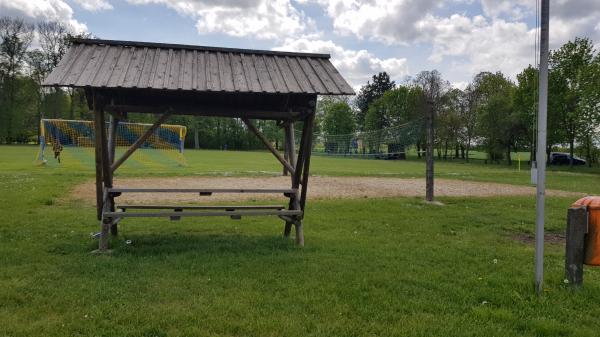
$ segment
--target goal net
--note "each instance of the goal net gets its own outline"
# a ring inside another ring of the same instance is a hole
[[[347,134],[333,134],[319,133],[314,135],[314,140],[313,153],[322,155],[364,158],[391,159],[405,159],[407,150],[411,146],[416,144],[422,132],[422,120],[416,120],[400,125],[376,130],[372,130]],[[296,139],[299,138],[297,134]]]
[[[42,119],[40,126],[41,131],[40,146],[35,162],[39,165],[62,165],[93,164],[95,156],[95,130],[93,121],[54,119]],[[185,126],[179,125],[169,125],[163,124],[155,130],[151,136],[141,145],[127,161],[125,165],[140,166],[167,166],[175,164],[181,166],[185,165],[185,157],[183,156],[184,142],[187,130]],[[117,128],[115,143],[115,159],[123,153],[150,128],[152,124],[119,122]],[[107,135],[109,125],[106,122]]]

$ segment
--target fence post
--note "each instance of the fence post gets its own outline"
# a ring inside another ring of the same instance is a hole
[[[565,269],[566,278],[569,284],[573,287],[579,287],[583,285],[583,266],[585,250],[584,249],[584,241],[588,226],[587,206],[580,206],[578,207],[572,207],[568,209],[567,219],[566,240]]]

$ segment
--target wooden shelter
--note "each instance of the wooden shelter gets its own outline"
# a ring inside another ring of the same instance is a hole
[[[297,243],[302,246],[304,241],[302,225],[307,195],[313,127],[317,95],[353,95],[353,90],[329,61],[330,55],[152,43],[87,39],[74,39],[65,56],[44,82],[44,86],[76,87],[85,89],[88,103],[95,116],[95,145],[97,216],[101,224],[99,251],[107,250],[109,232],[116,236],[119,220],[129,217],[165,217],[175,220],[190,216],[227,216],[236,219],[246,216],[270,215],[279,217],[285,221],[284,235],[288,236],[295,225]],[[240,118],[264,144],[291,175],[290,187],[278,189],[248,189],[130,188],[113,186],[113,174],[147,138],[159,126],[173,114]],[[115,202],[121,194],[134,192],[155,193],[187,192],[207,196],[217,193],[267,193],[283,195],[287,201],[287,206],[196,206],[160,205],[120,205]],[[115,158],[115,139],[118,122],[131,112],[155,114],[158,118],[151,128],[143,135],[119,158]],[[285,143],[288,155],[280,154],[253,123],[253,119],[275,120],[285,131]],[[299,148],[296,155],[294,132],[294,122],[302,122],[302,132]],[[109,127],[105,127],[106,113],[110,114]]]

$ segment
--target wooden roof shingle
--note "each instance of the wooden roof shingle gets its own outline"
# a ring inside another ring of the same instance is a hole
[[[354,91],[329,60],[330,55],[324,54],[300,53],[168,44],[90,39],[74,39],[71,46],[59,64],[43,82],[43,86],[56,86],[110,88],[127,88],[167,90],[261,93],[339,95],[353,95]]]

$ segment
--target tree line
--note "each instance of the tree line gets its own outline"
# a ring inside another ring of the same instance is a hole
[[[385,72],[378,73],[360,89],[355,97],[324,97],[318,100],[315,132],[336,135],[378,130],[399,126],[412,121],[424,120],[429,105],[433,108],[435,115],[435,147],[438,158],[461,158],[469,161],[469,153],[474,148],[485,151],[491,162],[511,161],[510,153],[516,151],[529,151],[535,155],[535,130],[537,110],[537,93],[538,71],[534,66],[529,66],[519,73],[514,81],[500,72],[482,72],[476,75],[464,89],[453,88],[437,70],[423,71],[397,85]],[[38,140],[40,118],[92,119],[83,90],[75,88],[42,88],[41,83],[63,57],[72,37],[91,37],[74,34],[68,27],[56,22],[44,22],[34,25],[17,18],[3,17],[0,21],[0,143],[32,143]],[[600,57],[589,38],[576,38],[550,53],[548,124],[548,153],[554,149],[566,147],[572,154],[577,153],[587,158],[590,164],[598,162],[598,137],[597,126],[600,119]],[[186,147],[194,147],[224,149],[259,149],[263,146],[247,129],[240,120],[225,118],[197,118],[190,116],[176,116],[169,122],[187,126]],[[280,147],[283,143],[283,133],[273,121],[259,121],[258,126],[273,143]],[[130,122],[152,122],[152,116],[141,114],[130,114]],[[425,134],[423,129],[414,144],[420,156],[425,144]]]
[[[469,153],[474,148],[485,151],[489,162],[505,161],[511,165],[511,151],[531,151],[531,159],[535,158],[536,123],[538,91],[538,70],[531,65],[519,72],[515,82],[501,72],[479,72],[464,89],[453,88],[436,70],[424,71],[400,84],[396,84],[385,72],[375,75],[363,86],[353,101],[343,98],[321,100],[323,128],[326,134],[348,134],[394,127],[419,119],[424,120],[429,104],[435,111],[435,143],[436,153],[439,158],[460,158],[469,161]],[[550,53],[547,155],[554,150],[567,148],[571,155],[578,154],[586,158],[589,164],[598,163],[598,124],[600,120],[600,55],[596,52],[593,42],[587,38],[576,38]],[[419,157],[425,145],[425,130],[415,144]]]

